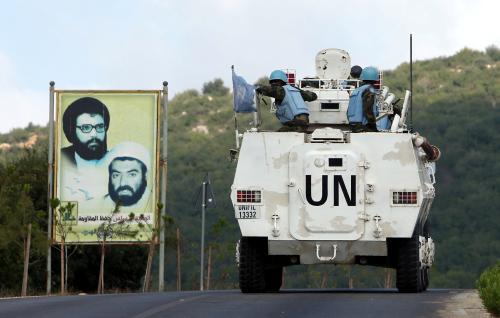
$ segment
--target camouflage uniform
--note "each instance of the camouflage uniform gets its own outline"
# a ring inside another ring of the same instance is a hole
[[[308,114],[299,114],[291,121],[285,123],[278,131],[282,132],[286,131],[290,131],[305,132],[309,123]],[[256,91],[266,96],[274,98],[276,104],[278,108],[285,97],[285,90],[282,86],[276,85],[264,85],[257,88]],[[308,102],[313,101],[317,99],[317,95],[313,92],[308,91],[300,90],[300,93],[304,101]]]
[[[376,124],[376,118],[374,114],[373,115],[373,110],[372,106],[374,102],[375,98],[375,94],[371,93],[369,90],[365,90],[362,95],[363,103],[363,111],[368,121],[367,125],[363,125],[360,123],[356,123],[350,124],[351,128],[353,132],[362,132],[366,131],[370,132],[374,132],[378,131]],[[401,107],[397,105],[393,105],[394,114],[401,116]],[[389,117],[392,122],[393,119],[393,115]]]
[[[371,93],[369,90],[365,90],[363,93],[362,97],[363,101],[363,111],[368,121],[368,122],[365,127],[366,131],[377,131],[376,122],[376,117],[374,113],[373,115],[373,105],[375,101],[375,94]]]

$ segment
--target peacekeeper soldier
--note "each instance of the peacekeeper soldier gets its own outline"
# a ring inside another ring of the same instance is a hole
[[[358,81],[362,72],[362,68],[358,65],[355,65],[351,67],[350,74],[348,80],[342,82],[342,84],[344,87],[349,86],[357,87],[358,85]]]
[[[352,65],[350,72],[350,77],[348,78],[356,80],[359,79],[362,72],[362,67],[358,65],[354,65],[353,67]]]
[[[287,84],[287,76],[282,70],[276,70],[271,73],[269,80],[270,85],[262,85],[255,90],[259,93],[269,97],[275,98],[275,102],[277,106],[276,116],[284,126],[277,131],[292,131],[305,132],[309,124],[309,111],[305,101],[313,101],[317,99],[317,95],[313,92],[305,91]]]
[[[374,84],[378,79],[379,71],[374,67],[367,67],[362,70],[360,78],[362,81],[359,87],[352,92],[349,101],[347,115],[349,123],[353,132],[372,131],[378,131],[376,119],[378,115],[378,109],[376,99],[376,92]]]

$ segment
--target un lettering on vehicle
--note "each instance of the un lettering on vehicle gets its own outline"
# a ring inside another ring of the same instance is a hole
[[[235,208],[235,217],[238,219],[255,219],[260,218],[261,212],[261,206],[255,205],[236,205]]]
[[[350,182],[346,183],[343,175],[335,175],[331,176],[327,175],[322,175],[320,184],[321,191],[313,191],[313,187],[312,176],[308,174],[309,175],[305,175],[306,199],[308,204],[314,206],[321,206],[325,204],[329,204],[333,201],[333,206],[338,207],[342,199],[346,205],[351,207],[356,206],[356,175],[352,175],[348,177]],[[330,192],[333,192],[333,200],[329,198]],[[329,191],[332,186],[333,191]]]

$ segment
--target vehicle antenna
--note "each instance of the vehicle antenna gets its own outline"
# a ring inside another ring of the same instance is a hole
[[[411,91],[410,98],[410,110],[409,127],[408,127],[410,132],[412,132],[413,128],[413,115],[412,117],[413,109],[413,105],[412,101],[413,97],[413,68],[412,49],[412,34],[410,34],[410,93]]]

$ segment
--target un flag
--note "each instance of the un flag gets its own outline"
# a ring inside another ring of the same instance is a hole
[[[238,113],[247,113],[256,112],[255,97],[255,86],[248,84],[244,78],[237,75],[232,69],[233,94],[234,98],[234,111]]]

